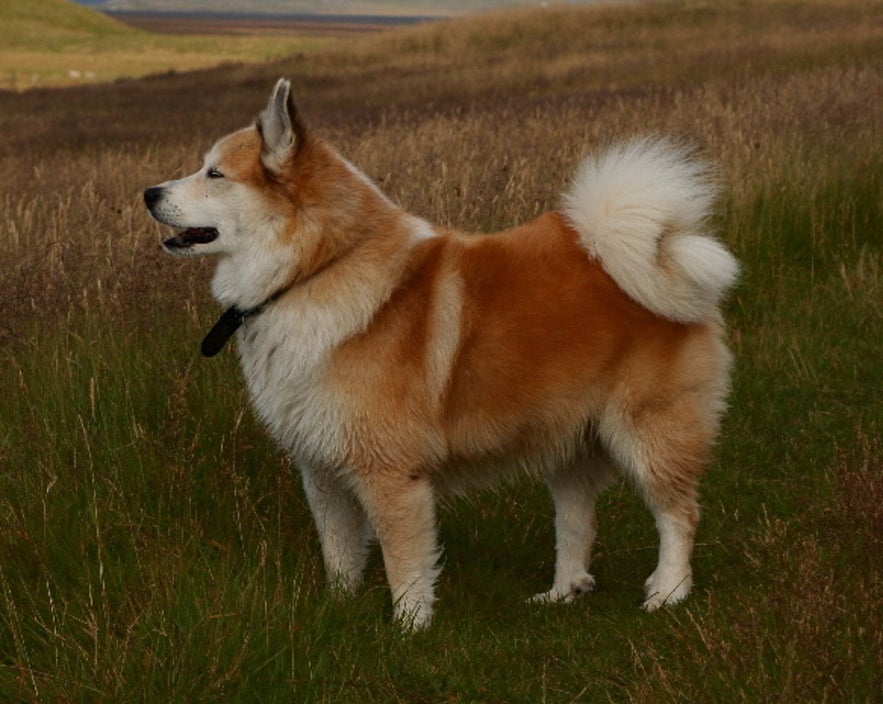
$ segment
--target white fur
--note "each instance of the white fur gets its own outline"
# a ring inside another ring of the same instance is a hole
[[[715,189],[707,166],[693,157],[689,150],[668,140],[647,138],[613,146],[599,158],[585,160],[564,198],[564,213],[578,232],[582,244],[627,294],[646,308],[662,316],[681,322],[701,322],[713,315],[726,291],[735,283],[739,269],[737,262],[725,248],[705,232],[707,219],[715,198]]]
[[[304,489],[316,526],[329,580],[334,587],[346,593],[353,593],[361,582],[367,561],[369,544],[373,537],[373,531],[367,516],[356,496],[349,490],[342,478],[331,472],[316,469],[302,462],[300,467]]]
[[[438,236],[438,234],[430,223],[424,220],[417,218],[413,218],[413,226],[412,237],[415,242],[431,239]]]
[[[283,303],[268,308],[260,315],[246,321],[238,334],[242,370],[258,415],[279,443],[291,451],[297,460],[326,467],[341,468],[346,444],[342,432],[341,400],[335,397],[324,376],[330,354],[345,340],[364,330],[381,304],[390,296],[398,271],[388,269],[389,262],[370,264],[359,262],[345,278],[348,287],[335,287],[334,296],[320,290],[310,281],[288,291]],[[235,271],[236,259],[230,258],[231,270]],[[244,262],[239,264],[239,272],[245,271]]]
[[[430,397],[435,403],[440,404],[446,387],[450,380],[461,341],[462,328],[463,282],[459,275],[451,274],[441,278],[437,285],[437,292],[430,312],[433,337],[429,346],[428,360],[429,364],[428,375]]]
[[[647,611],[654,611],[662,606],[676,604],[684,600],[691,592],[693,581],[690,561],[693,544],[693,529],[686,526],[672,513],[663,512],[657,508],[654,512],[660,540],[657,565],[654,571],[645,582],[645,600],[642,607]]]
[[[591,553],[597,530],[595,506],[597,497],[613,476],[613,467],[599,451],[597,455],[564,464],[556,471],[547,473],[546,479],[555,507],[556,561],[553,585],[549,591],[535,595],[531,600],[536,603],[569,602],[595,589],[595,577],[588,572],[591,562]]]

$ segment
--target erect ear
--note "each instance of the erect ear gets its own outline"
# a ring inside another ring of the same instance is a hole
[[[266,107],[258,116],[257,127],[262,139],[262,161],[269,170],[276,172],[280,171],[285,163],[297,148],[304,131],[298,117],[296,108],[292,99],[289,80],[280,77],[276,84]]]

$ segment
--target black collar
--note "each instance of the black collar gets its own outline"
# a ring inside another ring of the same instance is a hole
[[[258,315],[264,311],[267,306],[274,302],[290,289],[292,285],[288,285],[276,292],[258,306],[243,310],[235,306],[228,308],[221,316],[202,341],[201,346],[201,352],[204,357],[212,357],[219,353],[233,335],[247,319]]]

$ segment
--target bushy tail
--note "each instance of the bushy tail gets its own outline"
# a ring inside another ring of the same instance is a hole
[[[737,280],[739,264],[725,247],[705,232],[707,219],[714,203],[716,191],[709,167],[683,146],[662,138],[647,138],[616,145],[599,157],[585,161],[564,198],[564,213],[576,230],[584,247],[631,298],[658,315],[681,322],[701,322],[713,315],[726,292]]]

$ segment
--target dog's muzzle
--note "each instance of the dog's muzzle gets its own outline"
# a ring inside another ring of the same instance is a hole
[[[218,229],[211,227],[195,227],[180,230],[176,236],[165,240],[162,245],[169,251],[187,249],[196,244],[205,244],[213,241],[219,237]],[[155,209],[161,201],[165,191],[163,187],[157,186],[146,189],[143,195],[145,204],[152,216],[160,222],[164,222],[163,218],[157,217]]]

